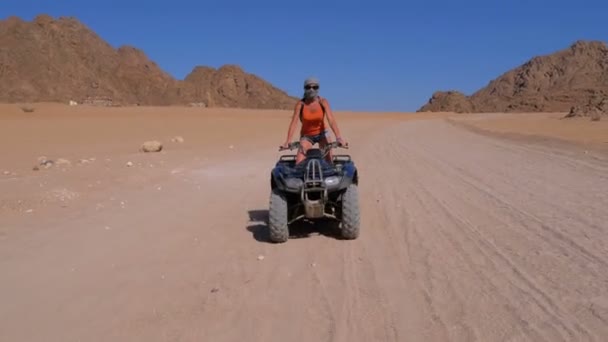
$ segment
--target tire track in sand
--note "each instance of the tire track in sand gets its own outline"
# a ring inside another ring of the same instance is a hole
[[[407,166],[408,174],[403,177],[405,196],[411,191],[416,199],[420,200],[420,209],[426,211],[429,217],[436,216],[436,218],[426,218],[429,222],[442,230],[442,235],[452,241],[453,246],[462,246],[455,251],[455,256],[470,254],[473,258],[475,249],[493,263],[496,274],[485,279],[504,278],[504,273],[497,270],[510,270],[511,282],[529,295],[533,295],[540,307],[544,308],[540,315],[534,319],[540,326],[548,322],[556,322],[556,326],[561,326],[561,332],[551,338],[562,338],[569,335],[579,335],[589,338],[589,330],[574,319],[563,311],[563,305],[559,305],[560,297],[555,297],[555,292],[547,292],[520,269],[528,260],[523,260],[524,264],[514,264],[510,256],[518,256],[517,245],[511,245],[509,249],[500,251],[492,234],[507,236],[509,229],[492,231],[490,227],[494,224],[499,227],[512,228],[513,222],[513,207],[495,207],[492,202],[483,201],[484,193],[462,179],[462,169],[443,161],[458,157],[445,155],[453,152],[449,145],[441,143],[441,139],[429,138],[429,131],[439,132],[447,144],[462,132],[442,129],[441,123],[423,123],[414,126],[395,128],[390,135],[395,144],[401,145],[392,156],[401,160],[400,165]],[[476,149],[488,149],[482,138],[475,140],[476,145],[465,145],[460,147],[474,155]],[[420,233],[421,239],[430,238],[433,232],[427,230]],[[485,266],[481,260],[471,265],[471,272],[475,273],[475,267]],[[504,157],[499,151],[492,151],[494,155]],[[483,228],[484,236],[474,227]],[[466,166],[466,155],[461,155],[463,162]],[[483,182],[486,188],[494,183]],[[462,280],[466,278],[461,274],[456,279]],[[485,213],[493,213],[497,210],[501,210],[493,216]],[[412,212],[418,212],[419,208],[411,208]],[[458,234],[449,227],[458,228]],[[470,170],[479,164],[464,169]],[[523,241],[510,239],[514,242]],[[464,200],[475,199],[470,202]],[[538,240],[542,244],[546,241]],[[551,285],[544,282],[544,286]]]

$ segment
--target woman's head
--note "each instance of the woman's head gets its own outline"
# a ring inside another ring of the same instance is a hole
[[[318,78],[310,77],[305,80],[304,85],[304,95],[305,99],[312,99],[318,96],[319,84]]]

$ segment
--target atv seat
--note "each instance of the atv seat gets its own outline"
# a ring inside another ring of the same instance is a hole
[[[306,156],[307,159],[321,159],[323,158],[323,154],[321,150],[320,149],[312,148],[307,151]]]

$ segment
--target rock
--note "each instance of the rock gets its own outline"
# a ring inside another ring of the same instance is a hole
[[[184,138],[180,136],[177,136],[173,138],[172,137],[171,141],[177,143],[182,143],[184,142]]]
[[[40,156],[38,159],[39,166],[41,166],[48,169],[48,168],[52,167],[55,163],[53,160],[49,159],[45,156]]]
[[[126,164],[127,167],[132,167],[133,165],[134,164],[130,161],[129,160]]]
[[[262,255],[259,255],[257,259],[260,260],[260,261],[265,259],[266,258]]]
[[[9,171],[4,171],[3,174],[5,175],[9,175],[12,173]]]
[[[163,147],[161,142],[157,141],[147,141],[143,143],[141,148],[143,152],[159,152],[161,151]]]
[[[24,113],[33,113],[35,110],[35,108],[30,106],[22,106],[21,108]]]
[[[581,105],[572,106],[568,114],[563,118],[584,117],[590,117],[592,121],[600,121],[602,116],[608,115],[608,96],[605,97],[600,95],[596,95],[588,100],[587,102]]]
[[[60,158],[56,160],[55,164],[58,165],[63,165],[67,166],[71,165],[71,162],[69,160],[62,158]]]

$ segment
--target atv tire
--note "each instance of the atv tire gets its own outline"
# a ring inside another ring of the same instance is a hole
[[[342,196],[341,225],[341,234],[344,239],[356,239],[360,233],[360,218],[359,203],[358,188],[356,184],[350,184]]]
[[[270,198],[269,215],[269,220],[268,224],[269,230],[269,238],[271,242],[280,243],[286,242],[289,238],[288,217],[288,210],[287,201],[284,195],[275,190],[272,190]]]

